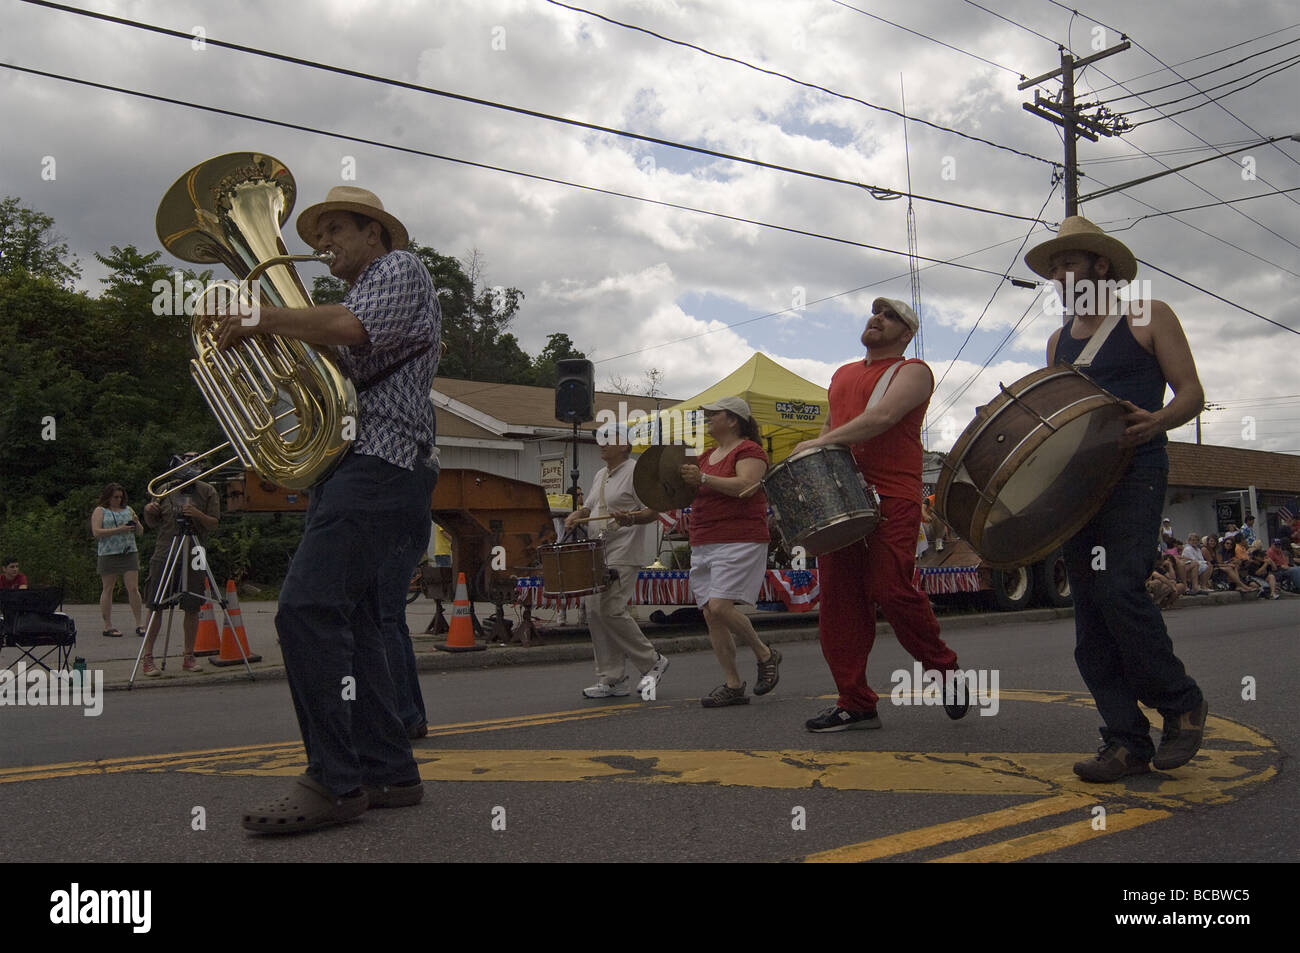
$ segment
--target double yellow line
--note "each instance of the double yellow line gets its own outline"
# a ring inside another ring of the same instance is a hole
[[[1073,811],[1086,811],[1097,805],[1098,800],[1081,795],[1063,794],[1025,803],[1008,808],[808,855],[802,861],[813,863],[853,863],[883,859],[972,838],[994,831]],[[1106,812],[1104,829],[1095,829],[1090,819],[935,858],[929,862],[1011,862],[1058,850],[1170,816],[1171,811],[1135,808]]]

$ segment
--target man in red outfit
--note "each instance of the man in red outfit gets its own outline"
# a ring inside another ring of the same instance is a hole
[[[830,444],[848,445],[865,480],[877,488],[883,520],[869,538],[818,558],[820,597],[819,635],[823,653],[839,691],[838,704],[805,723],[808,731],[823,732],[880,727],[876,694],[866,682],[866,666],[875,636],[875,618],[877,606],[893,627],[901,645],[931,673],[957,669],[956,654],[939,638],[939,625],[926,596],[914,587],[915,555],[922,500],[920,427],[933,390],[933,377],[926,363],[902,356],[920,325],[916,314],[902,301],[878,297],[860,340],[867,348],[866,359],[842,366],[834,375],[829,390],[829,419],[818,438],[797,445],[794,452]],[[944,710],[954,719],[963,717],[970,707],[963,684],[949,678]]]

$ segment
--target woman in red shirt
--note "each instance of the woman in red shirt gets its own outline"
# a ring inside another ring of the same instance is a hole
[[[761,642],[747,616],[736,607],[736,603],[755,603],[766,572],[769,539],[766,495],[755,488],[767,470],[768,459],[759,443],[760,436],[748,404],[740,397],[726,397],[704,407],[707,433],[718,446],[698,458],[698,465],[683,464],[680,475],[688,485],[700,488],[691,506],[689,537],[691,548],[690,586],[696,602],[703,612],[714,651],[727,680],[700,701],[704,707],[714,708],[750,703],[736,665],[736,636],[745,642],[756,655],[758,671],[754,695],[770,693],[779,680],[780,653]]]

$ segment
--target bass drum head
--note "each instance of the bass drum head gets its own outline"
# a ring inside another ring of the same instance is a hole
[[[808,556],[818,556],[838,550],[859,541],[873,533],[880,519],[877,513],[865,511],[860,511],[842,516],[802,533],[791,543],[791,547],[802,546]]]
[[[1017,464],[1015,454],[1009,462],[1015,467],[980,524],[972,528],[972,544],[991,566],[1018,566],[1042,560],[1090,521],[1127,468],[1134,451],[1118,446],[1127,410],[1121,405],[1111,405],[1071,420],[1043,440]],[[949,511],[975,509],[977,498],[972,487],[954,483]],[[954,498],[968,494],[972,500]]]

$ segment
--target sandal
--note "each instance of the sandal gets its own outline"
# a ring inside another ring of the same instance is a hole
[[[115,638],[122,637],[122,633],[114,627],[109,628],[104,630],[102,634],[105,637],[110,637]]]
[[[782,658],[781,654],[774,646],[769,646],[770,655],[768,661],[757,661],[758,677],[753,691],[754,695],[763,695],[771,691],[779,681],[779,669]]]
[[[137,626],[135,629],[135,634],[139,637],[144,637],[146,634],[145,628],[142,626]]]
[[[242,825],[246,830],[266,834],[279,834],[303,832],[352,820],[363,814],[369,806],[369,799],[364,789],[358,789],[355,794],[344,796],[334,795],[322,785],[306,775],[302,775],[295,779],[294,785],[282,795],[266,804],[258,806],[243,816]]]

